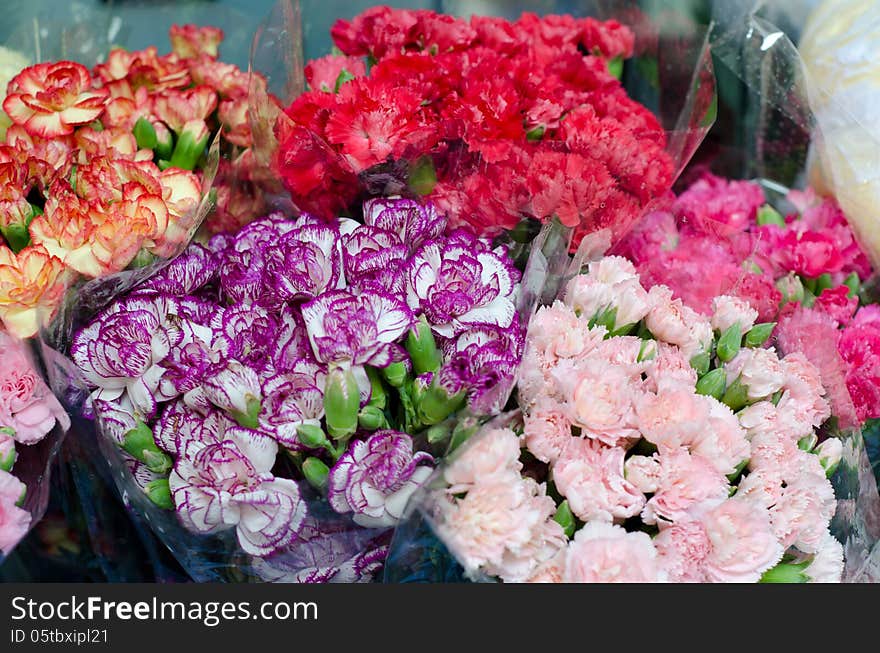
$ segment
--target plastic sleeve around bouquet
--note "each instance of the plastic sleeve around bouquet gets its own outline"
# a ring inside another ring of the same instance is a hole
[[[0,561],[10,554],[17,544],[42,518],[46,511],[49,500],[51,471],[70,424],[69,418],[48,387],[32,353],[30,342],[16,339],[0,330],[0,361],[3,379],[0,403],[0,477],[3,481],[2,502],[3,518],[0,528]]]

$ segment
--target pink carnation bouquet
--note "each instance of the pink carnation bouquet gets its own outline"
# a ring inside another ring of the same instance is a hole
[[[565,285],[561,300],[539,309],[530,324],[518,384],[519,410],[489,424],[454,453],[425,491],[420,510],[470,578],[520,582],[836,582],[844,578],[848,553],[830,529],[841,496],[829,480],[842,460],[844,445],[835,429],[831,406],[819,369],[799,351],[786,352],[770,344],[774,323],[759,322],[759,312],[736,295],[717,294],[704,314],[690,307],[667,286],[646,284],[630,261],[616,255],[595,260]]]

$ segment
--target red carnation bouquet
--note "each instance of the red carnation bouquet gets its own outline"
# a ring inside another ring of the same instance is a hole
[[[425,195],[447,213],[453,226],[468,225],[481,234],[494,236],[522,225],[558,221],[573,232],[573,247],[587,234],[607,227],[616,241],[655,199],[668,192],[679,170],[711,123],[714,88],[710,57],[698,47],[697,66],[690,66],[684,103],[665,122],[629,95],[619,78],[624,60],[638,54],[647,61],[660,42],[657,38],[638,40],[634,31],[617,21],[524,13],[517,21],[478,16],[463,19],[428,11],[372,7],[350,21],[338,20],[331,33],[338,52],[310,62],[304,68],[309,90],[298,96],[275,121],[276,148],[271,162],[297,209],[329,218],[351,211],[370,195]],[[653,70],[654,93],[661,86],[656,57],[652,66],[630,66],[634,70]]]

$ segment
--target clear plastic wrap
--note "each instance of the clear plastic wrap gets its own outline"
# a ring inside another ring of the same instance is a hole
[[[3,522],[0,526],[0,560],[9,555],[18,543],[43,517],[49,501],[51,469],[70,424],[69,418],[45,383],[31,351],[32,343],[15,339],[0,330],[0,361],[3,367],[0,394],[0,441],[3,445],[0,463],[0,478],[3,482]]]
[[[124,458],[110,431],[98,418],[98,452],[107,465],[128,509],[144,520],[195,581],[328,581],[347,582],[371,580],[381,566],[391,533],[387,528],[365,528],[354,524],[351,517],[330,512],[324,500],[304,483],[298,483],[310,517],[294,541],[271,556],[248,555],[240,548],[232,531],[217,535],[199,535],[185,529],[174,512],[159,508],[143,491],[144,481]],[[662,65],[652,58],[658,72],[643,83],[668,135],[668,152],[679,172],[711,124],[714,95],[711,63],[702,32],[694,31],[676,37],[687,56],[673,58]],[[263,93],[258,85],[251,87],[251,122],[257,159],[272,149],[272,134],[264,128],[277,110],[275,100],[302,91],[301,60],[297,53],[299,37],[297,5],[282,1],[256,35],[251,56],[251,68],[264,71],[270,94]],[[115,280],[109,280],[76,295],[45,335],[44,353],[56,391],[63,396],[73,412],[81,415],[89,388],[67,357],[73,335],[113,298],[162,269],[158,266]],[[573,230],[550,223],[539,237],[544,246],[532,249],[534,262],[526,268],[526,281],[535,289],[545,287],[545,272],[554,272],[559,251],[554,239],[563,238],[566,250]],[[295,478],[293,462],[281,455],[273,471],[277,477]],[[529,317],[537,297],[525,291],[520,302],[520,316]],[[637,79],[639,66],[651,71],[651,63],[633,64],[632,78]],[[284,208],[284,195],[268,199],[273,206]],[[648,48],[654,53],[663,48],[664,42],[655,39]],[[551,262],[541,261],[541,250],[553,256]],[[679,85],[673,93],[667,83],[673,80]],[[431,443],[421,440],[416,444],[430,449]],[[652,59],[644,50],[639,56]],[[503,403],[504,396],[492,403]]]
[[[752,96],[754,109],[745,159],[751,164],[747,174],[756,175],[765,201],[776,208],[780,217],[791,213],[793,207],[787,200],[787,187],[805,181],[810,143],[834,147],[811,111],[809,90],[797,52],[778,28],[750,12],[739,12],[725,5],[736,16],[723,16],[712,41],[713,53],[723,67],[743,81]],[[831,478],[836,504],[830,531],[843,548],[845,564],[842,579],[847,582],[876,582],[880,504],[856,410],[845,381],[846,364],[834,343],[838,338],[835,325],[821,320],[816,323],[788,324],[772,342],[781,354],[800,353],[820,371],[822,383],[832,404],[834,419],[824,425],[822,438],[837,438],[841,444],[841,462]],[[390,552],[385,579],[390,582],[438,582],[451,575],[458,577],[465,571],[446,547],[452,543],[435,535],[447,527],[439,507],[449,500],[449,484],[440,471],[434,478],[434,485],[410,503],[411,519],[399,527]],[[705,278],[711,287],[714,275],[721,274],[719,266],[705,265],[697,272],[676,269],[674,252],[679,245],[674,239],[663,247],[670,254],[667,278],[680,284],[676,292],[687,291],[688,278],[699,286]],[[585,243],[570,268],[561,263],[557,267],[577,274],[585,261],[598,260],[612,242]],[[748,294],[750,269],[743,268],[727,282],[717,281],[718,293]],[[726,222],[714,222],[704,216],[698,228],[719,241],[734,237],[737,228]],[[862,304],[870,304],[872,279],[862,275]],[[871,254],[870,242],[863,238],[858,222],[847,216],[866,253]],[[558,296],[563,283],[555,283],[545,292],[542,303],[547,304]],[[754,240],[742,254],[744,261],[753,260],[761,245]],[[493,580],[472,568],[468,570],[472,580]],[[470,446],[476,446],[496,424],[489,424]],[[513,424],[521,423],[522,415],[516,411],[505,418]],[[620,253],[631,256],[634,251],[625,244]],[[648,226],[642,235],[650,241],[652,227]],[[658,257],[666,251],[654,250]]]

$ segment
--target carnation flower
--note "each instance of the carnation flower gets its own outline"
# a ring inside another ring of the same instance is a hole
[[[180,342],[183,336],[182,331],[167,328],[165,324],[166,317],[159,302],[136,297],[123,302],[113,304],[82,330],[75,335],[71,347],[71,356],[89,384],[96,388],[91,395],[92,400],[113,401],[126,393],[140,417],[150,417],[155,414],[160,381],[165,370],[160,364],[170,352],[172,346]],[[159,298],[173,310],[174,302],[166,298]]]
[[[648,293],[651,308],[645,319],[645,325],[658,340],[679,346],[689,358],[708,349],[713,337],[711,325],[704,318],[682,303],[681,299],[673,299],[671,290],[664,286],[653,286]]]
[[[440,237],[446,228],[446,221],[437,211],[433,204],[424,204],[412,200],[393,198],[373,198],[364,203],[363,210],[365,224],[373,226],[396,233],[402,243],[406,244],[412,254],[425,242]]]
[[[440,520],[435,526],[467,571],[472,572],[488,566],[501,567],[506,553],[524,550],[535,542],[537,534],[545,531],[546,525],[556,510],[554,501],[547,496],[545,486],[527,478],[519,478],[513,477],[494,477],[484,483],[477,483],[463,498],[443,505]]]
[[[562,581],[570,583],[607,582],[642,583],[666,580],[658,563],[657,551],[648,535],[640,532],[629,533],[620,526],[592,521],[578,531],[574,539],[567,548]]]
[[[444,471],[444,478],[450,486],[448,493],[455,494],[467,491],[476,484],[487,482],[496,477],[503,478],[516,477],[522,468],[520,460],[521,446],[519,437],[509,428],[494,428],[481,433],[459,453]]]
[[[841,582],[844,569],[844,552],[841,544],[831,533],[826,533],[820,546],[809,565],[804,569],[803,574],[809,578],[812,583],[836,583]]]
[[[787,477],[780,499],[771,509],[770,514],[774,532],[784,547],[794,546],[803,553],[817,553],[821,547],[837,505],[832,487],[824,473],[817,474],[806,471],[794,477]]]
[[[741,334],[745,334],[753,327],[758,316],[758,312],[751,307],[749,303],[740,298],[726,295],[720,295],[713,300],[713,313],[711,321],[712,327],[722,334],[735,324],[739,325]]]
[[[324,414],[323,399],[323,392],[319,384],[318,374],[294,373],[276,375],[262,382],[263,403],[259,418],[261,427],[289,449],[298,450],[303,448],[298,438],[297,430],[299,426],[305,425],[320,426],[320,421]]]
[[[563,394],[571,423],[580,428],[585,436],[611,446],[625,444],[631,440],[637,439],[639,435],[633,409],[641,394],[632,374],[623,365],[615,365],[598,358],[590,358],[574,366],[558,366],[552,373]]]
[[[15,341],[0,332],[0,358],[4,362],[0,374],[0,427],[7,427],[13,429],[15,439],[24,444],[34,444],[38,442],[50,432],[57,422],[65,432],[70,426],[70,419],[42,379],[35,371],[27,356],[24,343]],[[0,455],[4,460],[6,455]]]
[[[757,582],[763,572],[775,565],[782,557],[783,550],[770,531],[766,512],[741,500],[729,499],[719,503],[712,502],[696,507],[692,514],[697,515],[697,519],[683,519],[662,530],[655,540],[663,568],[668,571],[671,580],[678,582]]]
[[[671,384],[660,388],[657,393],[645,393],[635,405],[636,426],[646,440],[660,448],[676,448],[682,446],[689,447],[701,439],[709,427],[709,417],[711,405],[689,385],[679,385],[675,386]]]
[[[16,477],[6,471],[0,470],[0,553],[7,556],[26,533],[31,523],[31,514],[17,505],[24,495],[25,487]]]
[[[566,498],[573,513],[583,521],[610,521],[629,518],[639,513],[645,503],[645,496],[624,477],[624,449],[619,447],[609,447],[587,439],[572,438],[552,468],[554,483],[561,494]]]
[[[87,69],[80,64],[68,61],[53,63],[40,63],[25,69],[9,82],[2,108],[13,122],[24,127],[29,133],[48,138],[71,134],[75,126],[91,122],[102,113],[108,94],[108,90],[92,88],[92,81]]]
[[[749,399],[760,399],[770,396],[782,388],[785,380],[784,368],[777,355],[774,348],[765,349],[761,348],[742,348],[736,356],[725,367],[729,386],[737,380],[746,387]]]
[[[684,517],[691,506],[712,499],[725,499],[729,494],[730,487],[726,478],[709,460],[699,455],[693,455],[680,448],[663,451],[659,457],[660,467],[660,474],[654,494],[647,502],[641,514],[643,521],[648,524],[654,524],[660,522],[674,522]]]
[[[338,250],[339,231],[332,225],[316,223],[300,218],[297,228],[287,232],[264,250],[265,260],[264,274],[270,290],[282,301],[311,299],[328,290],[332,290],[343,286],[341,262]]]
[[[182,26],[174,24],[169,31],[169,36],[174,54],[184,59],[195,59],[203,57],[217,58],[219,46],[224,37],[223,31],[219,28],[207,26],[199,26],[188,24]]]
[[[302,313],[309,338],[316,357],[322,363],[347,364],[357,366],[370,364],[375,367],[384,367],[403,358],[405,354],[397,342],[412,324],[414,319],[412,314],[405,304],[392,296],[371,292],[355,295],[345,291],[327,292],[302,306]]]
[[[519,275],[507,257],[500,252],[475,250],[478,240],[469,237],[469,243],[442,245],[436,242],[428,242],[413,255],[405,269],[407,302],[412,309],[425,315],[435,332],[446,337],[452,337],[475,325],[490,325],[505,328],[510,326],[515,314],[513,295]]]
[[[246,553],[259,556],[269,555],[293,541],[306,515],[306,508],[295,483],[291,480],[273,477],[265,466],[257,467],[231,440],[207,445],[190,458],[184,457],[178,459],[169,481],[178,516],[189,529],[202,533],[213,533],[235,527],[239,544]]]
[[[409,498],[427,479],[434,470],[430,465],[433,457],[424,452],[413,453],[412,439],[408,435],[388,430],[379,430],[363,441],[355,441],[332,468],[328,480],[328,499],[333,509],[340,513],[354,512],[354,522],[364,527],[375,528],[394,526],[399,520]]]
[[[569,420],[564,406],[551,399],[547,398],[534,405],[524,416],[524,439],[528,451],[539,460],[553,464],[558,460],[572,436],[572,425]]]
[[[444,363],[438,377],[440,383],[452,396],[459,391],[466,392],[470,409],[479,414],[487,415],[494,414],[502,410],[514,386],[516,373],[522,353],[523,340],[518,319],[516,317],[508,329],[486,326],[475,327],[444,344]]]
[[[16,255],[9,249],[0,244],[0,318],[6,328],[12,335],[22,338],[30,338],[36,334],[40,325],[39,315],[43,314],[46,320],[54,316],[63,297],[70,274],[60,259],[51,255],[44,247],[37,245],[27,247]]]

